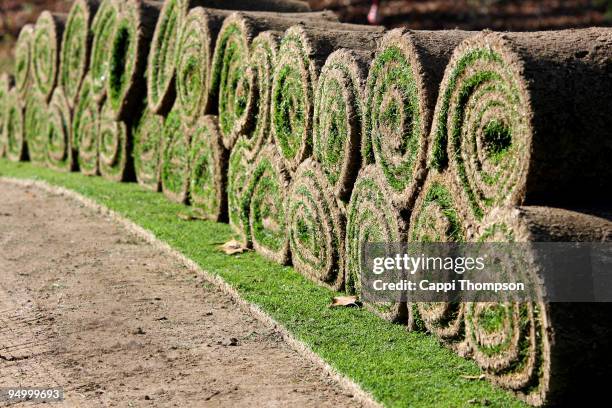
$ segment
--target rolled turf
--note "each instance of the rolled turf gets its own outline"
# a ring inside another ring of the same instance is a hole
[[[289,241],[287,230],[287,197],[290,179],[282,159],[273,145],[269,145],[262,151],[253,165],[252,175],[249,179],[249,184],[243,198],[243,208],[248,210],[248,218],[253,246],[256,251],[266,257],[280,264],[288,264],[290,260]]]
[[[238,139],[233,148],[230,155],[229,160],[227,182],[228,208],[228,213],[229,223],[240,242],[246,247],[252,247],[251,235],[248,217],[248,202],[245,198],[245,193],[249,184],[249,179],[253,170],[253,164],[249,157],[249,153],[251,150],[251,145],[246,137],[243,136]]]
[[[466,336],[473,358],[494,383],[514,391],[529,404],[550,406],[580,404],[586,394],[591,397],[607,395],[607,386],[612,359],[607,342],[612,331],[611,307],[609,303],[549,303],[541,291],[538,299],[532,302],[480,303],[468,303],[466,310]],[[480,224],[477,230],[476,240],[483,242],[570,242],[577,241],[596,242],[609,241],[612,233],[612,222],[608,219],[561,209],[533,206],[492,210]],[[519,271],[524,274],[531,271]],[[520,251],[530,251],[526,248]]]
[[[162,136],[164,125],[164,118],[149,111],[148,108],[144,108],[132,128],[133,141],[134,145],[133,152],[133,158],[136,178],[139,184],[147,189],[159,192],[161,189],[161,153],[163,149],[162,142]]]
[[[365,162],[373,162],[381,168],[392,193],[391,197],[400,207],[410,207],[416,198],[417,192],[426,174],[426,156],[429,143],[429,134],[439,86],[444,70],[453,50],[469,33],[455,30],[447,31],[412,31],[405,29],[396,29],[388,32],[379,45],[367,79],[364,133],[362,147],[362,155]]]
[[[141,103],[146,90],[146,81],[144,76],[146,69],[147,59],[155,27],[162,4],[158,2],[145,0],[125,0],[120,3],[120,9],[113,34],[110,38],[109,63],[106,85],[107,100],[106,102],[115,120],[131,121],[134,111]]]
[[[287,206],[287,219],[289,239],[293,265],[298,271],[316,282],[324,284],[335,290],[341,290],[344,284],[345,242],[344,242],[346,222],[320,164],[308,158],[298,168],[292,179]]]
[[[109,74],[111,55],[112,38],[118,21],[120,4],[120,0],[103,0],[100,5],[92,23],[91,30],[93,35],[91,49],[89,69],[89,74],[91,78],[91,89],[94,99],[98,104],[102,103],[106,95],[106,84]]]
[[[6,141],[6,145],[5,154],[8,160],[16,162],[26,160],[28,156],[27,153],[27,148],[24,135],[24,113],[23,104],[17,88],[13,86],[10,90],[6,99],[6,122],[4,132],[4,137]]]
[[[94,97],[92,78],[87,74],[79,91],[76,105],[73,114],[72,128],[73,148],[78,151],[78,164],[80,172],[86,175],[95,175],[99,174],[98,159],[98,137],[100,121],[100,109]]]
[[[163,152],[162,152],[161,175],[162,189],[165,195],[173,201],[180,203],[188,203],[189,199],[190,174],[189,167],[189,157],[191,142],[191,132],[184,126],[181,112],[179,108],[175,107],[165,119],[162,137]]]
[[[218,105],[219,120],[225,146],[230,150],[238,136],[251,130],[255,124],[255,117],[259,94],[256,87],[254,73],[250,66],[249,54],[253,39],[258,33],[268,30],[282,31],[299,22],[318,23],[322,21],[337,21],[335,16],[325,12],[319,13],[286,14],[282,13],[253,13],[237,12],[226,18],[217,39],[212,67],[210,93],[209,98],[214,107]]]
[[[48,107],[44,96],[37,93],[31,93],[26,102],[24,117],[24,134],[28,150],[28,157],[31,162],[38,165],[46,165],[46,149],[47,145],[46,140],[48,133]]]
[[[77,169],[77,159],[78,151],[74,148],[71,134],[72,128],[72,116],[68,100],[62,87],[56,87],[53,93],[48,109],[48,131],[46,139],[46,161],[48,166],[53,169],[68,172]]]
[[[36,90],[44,98],[46,103],[49,100],[57,82],[58,70],[59,72],[61,44],[65,25],[67,18],[67,14],[53,14],[47,11],[43,11],[37,20],[34,32],[32,47],[32,72],[34,80],[33,83]]]
[[[14,71],[15,75],[15,85],[22,100],[26,99],[27,95],[31,92],[33,83],[32,60],[32,51],[34,35],[34,25],[27,24],[22,27],[16,43],[14,52],[15,58],[15,67]]]
[[[477,217],[485,216],[489,208],[503,205],[552,203],[567,205],[609,202],[612,194],[609,160],[612,155],[612,144],[607,143],[612,117],[599,114],[612,108],[612,78],[609,74],[612,62],[608,57],[612,51],[612,30],[605,28],[528,33],[497,33],[485,32],[468,39],[457,48],[446,70],[437,105],[432,133],[434,141],[430,165],[439,168],[449,167],[455,176],[464,205]]]
[[[294,11],[309,11],[308,6],[304,2],[270,0],[244,1],[233,0],[229,1],[203,0],[168,0],[164,4],[155,32],[149,57],[147,72],[148,101],[150,110],[159,114],[165,114],[172,108],[175,97],[175,70],[178,59],[179,37],[189,10],[197,6],[230,10]]]
[[[105,178],[112,181],[130,181],[134,179],[134,173],[132,155],[132,141],[130,129],[123,120],[115,120],[115,112],[111,105],[110,100],[107,100],[101,110],[99,119],[98,140],[98,154],[99,172]]]
[[[214,221],[227,221],[227,172],[229,156],[229,151],[223,146],[216,116],[208,115],[198,120],[194,126],[189,156],[190,168],[190,203],[205,218]]]
[[[431,171],[420,192],[410,216],[408,235],[408,243],[414,243],[465,242],[468,238],[469,230],[472,225],[463,216],[464,212],[457,201],[453,186],[448,174],[439,174]],[[452,348],[461,353],[465,351],[464,311],[466,306],[462,303],[420,302],[410,306],[411,317],[408,328],[413,329],[422,323],[426,330],[432,333]]]
[[[61,52],[60,57],[60,65],[58,83],[63,89],[69,105],[72,108],[75,104],[79,88],[86,73],[89,66],[93,34],[91,30],[92,23],[100,4],[100,0],[76,0],[73,4],[69,12],[63,35]]]
[[[389,193],[383,173],[375,166],[369,165],[359,172],[347,210],[347,219],[345,243],[346,247],[345,278],[347,292],[361,297],[362,288],[361,283],[362,257],[362,249],[369,243],[381,243],[400,244],[406,242],[407,220],[393,204],[389,199]],[[368,307],[385,319],[398,322],[406,322],[408,318],[408,309],[405,303],[395,302],[391,303],[379,303],[368,305]]]
[[[317,85],[314,103],[313,148],[313,156],[320,163],[327,180],[336,196],[344,201],[348,201],[358,172],[361,166],[361,144],[364,115],[365,85],[370,63],[373,56],[372,52],[341,49],[331,54],[326,61],[321,71]]]
[[[8,107],[9,103],[8,98],[10,98],[10,91],[14,84],[14,78],[8,74],[2,73],[0,76],[0,157],[5,157],[7,148],[8,140],[7,134],[5,130],[8,118]]]
[[[382,34],[381,30],[368,27],[342,24],[328,24],[315,27],[295,26],[286,31],[280,47],[272,83],[272,94],[271,109],[273,137],[289,170],[293,172],[301,162],[312,154],[312,138],[314,118],[315,90],[320,73],[327,57],[335,50],[342,47],[354,49],[372,49]]]

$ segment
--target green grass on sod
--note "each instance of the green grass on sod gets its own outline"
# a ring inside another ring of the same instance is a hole
[[[474,363],[457,356],[442,346],[431,336],[420,333],[408,333],[405,328],[382,320],[366,310],[353,308],[335,309],[327,308],[334,293],[307,280],[290,267],[283,267],[268,261],[253,252],[231,257],[219,251],[218,246],[233,237],[229,225],[204,221],[185,221],[176,216],[187,208],[171,202],[161,194],[150,192],[135,184],[114,183],[98,177],[89,178],[77,173],[65,174],[34,166],[28,163],[14,163],[0,159],[0,175],[18,178],[43,180],[55,185],[71,189],[102,204],[147,229],[195,261],[210,273],[217,274],[237,289],[245,299],[258,305],[332,366],[358,383],[386,406],[435,407],[518,406],[525,406],[509,393],[496,388],[485,380],[470,379],[465,377],[477,378],[480,372]]]

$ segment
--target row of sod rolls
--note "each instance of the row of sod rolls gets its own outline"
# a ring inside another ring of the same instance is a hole
[[[15,50],[15,77],[0,76],[0,155],[15,161],[26,160],[55,169],[102,176],[115,181],[136,181],[145,188],[162,192],[172,200],[191,205],[196,218],[229,222],[242,244],[279,263],[292,265],[303,275],[334,290],[361,296],[362,250],[367,243],[610,241],[612,227],[609,218],[570,211],[579,207],[600,214],[609,209],[612,178],[606,161],[612,156],[610,139],[612,98],[612,32],[609,28],[537,33],[390,30],[339,23],[332,13],[309,13],[303,2],[292,0],[237,1],[195,0],[76,0],[67,16],[42,13],[36,24],[22,28]],[[459,354],[474,360],[491,380],[534,405],[573,401],[581,392],[602,393],[601,381],[609,372],[610,355],[603,341],[609,336],[612,315],[605,305],[548,303],[544,294],[530,303],[385,303],[365,305],[382,317],[430,333]]]

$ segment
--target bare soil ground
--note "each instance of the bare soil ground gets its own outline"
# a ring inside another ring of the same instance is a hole
[[[284,343],[279,335],[245,313],[224,294],[205,284],[202,279],[104,217],[62,196],[0,182],[0,386],[63,387],[67,398],[62,406],[176,406],[205,407],[266,406],[326,407],[360,406],[353,396],[342,391],[335,382]]]

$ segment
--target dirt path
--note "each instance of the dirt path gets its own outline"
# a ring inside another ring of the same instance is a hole
[[[67,398],[63,406],[176,406],[323,407],[360,406],[353,397],[341,391],[333,380],[288,347],[276,333],[244,313],[226,296],[214,288],[203,285],[202,280],[116,224],[64,197],[0,182],[0,386],[57,386],[65,388]]]

